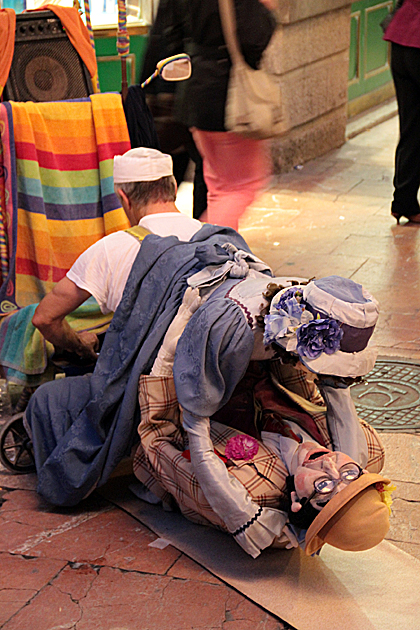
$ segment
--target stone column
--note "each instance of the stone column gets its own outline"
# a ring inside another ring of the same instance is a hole
[[[265,62],[273,73],[278,75],[282,88],[286,134],[272,141],[272,150],[275,173],[283,172],[342,145],[345,139],[350,32],[350,0],[279,0],[278,16],[281,23],[273,37],[265,56]]]

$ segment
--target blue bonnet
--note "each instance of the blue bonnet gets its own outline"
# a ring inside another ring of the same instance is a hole
[[[376,361],[377,350],[370,342],[379,314],[379,305],[375,298],[361,285],[349,279],[333,275],[301,285],[285,288],[275,295],[271,303],[269,314],[265,316],[264,343],[267,345],[274,342],[288,351],[299,355],[300,360],[310,371],[321,374],[331,374],[344,377],[355,377],[364,375],[371,371]]]

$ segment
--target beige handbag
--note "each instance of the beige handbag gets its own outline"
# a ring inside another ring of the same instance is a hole
[[[226,105],[225,110],[225,126],[226,130],[251,138],[258,139],[268,138],[284,133],[284,127],[282,114],[280,86],[273,76],[269,74],[264,70],[255,70],[247,64],[240,50],[236,32],[236,22],[233,0],[219,0],[219,8],[223,32],[232,64],[230,72]]]

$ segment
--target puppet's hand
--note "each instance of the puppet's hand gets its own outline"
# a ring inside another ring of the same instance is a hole
[[[280,536],[279,536],[273,541],[272,546],[275,547],[284,548],[288,549],[297,548],[299,545],[298,541],[295,535],[291,529],[286,524],[285,526]]]
[[[174,325],[175,329],[175,323],[178,319],[179,322],[186,321],[181,331],[182,332],[186,324],[194,313],[198,309],[202,302],[198,288],[193,289],[192,287],[188,287],[185,292],[183,298],[182,302],[177,314],[168,330],[168,333]]]
[[[165,336],[162,347],[167,357],[171,356],[174,357],[178,340],[183,332],[185,327],[192,316],[201,304],[201,298],[198,289],[193,289],[189,286],[185,292],[182,302],[175,317],[169,327]]]
[[[152,376],[168,376],[172,375],[172,369],[177,343],[184,329],[191,317],[201,304],[201,298],[198,289],[193,289],[189,286],[185,292],[182,303],[177,313],[167,331],[164,340],[157,356],[151,372]]]

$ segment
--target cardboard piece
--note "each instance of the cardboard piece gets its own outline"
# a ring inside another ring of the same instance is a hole
[[[119,484],[118,489],[110,486],[101,489],[101,494],[127,512],[225,582],[267,610],[299,630],[369,630],[393,630],[400,628],[415,630],[419,629],[420,592],[417,586],[420,579],[420,561],[385,541],[372,550],[356,553],[340,551],[326,545],[318,557],[306,557],[301,550],[287,550],[267,549],[256,559],[252,559],[226,534],[215,529],[193,524],[177,513],[165,512],[161,506],[150,505],[136,498]]]

